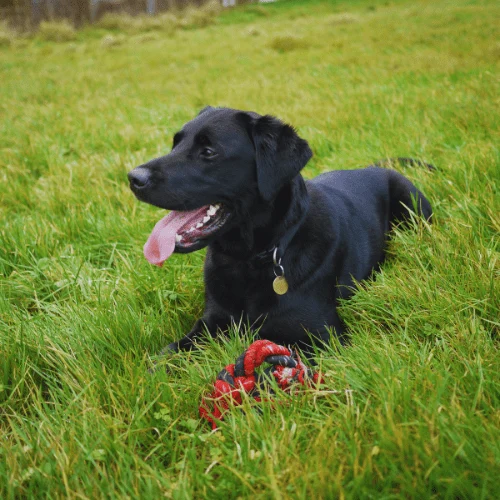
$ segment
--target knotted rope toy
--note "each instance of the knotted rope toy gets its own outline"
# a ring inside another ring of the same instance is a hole
[[[257,401],[261,401],[260,390],[266,376],[273,375],[281,389],[288,390],[293,383],[297,382],[303,385],[307,384],[322,383],[319,374],[312,371],[304,365],[295,351],[266,340],[258,340],[250,345],[246,351],[238,357],[235,363],[226,366],[217,376],[213,391],[202,399],[202,403],[199,409],[200,416],[212,424],[212,429],[217,429],[217,422],[222,420],[224,415],[230,406],[238,406],[242,404],[243,394],[246,393]],[[272,365],[259,376],[255,370],[264,363]]]

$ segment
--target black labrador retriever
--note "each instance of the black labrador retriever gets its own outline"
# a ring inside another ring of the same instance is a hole
[[[432,210],[427,199],[409,180],[396,171],[375,166],[357,170],[328,172],[306,182],[299,173],[312,156],[308,143],[297,135],[293,128],[274,117],[225,108],[207,107],[175,134],[171,153],[136,168],[129,173],[130,187],[139,200],[172,211],[156,225],[144,248],[144,253],[150,262],[160,266],[173,252],[188,253],[208,246],[205,264],[205,312],[186,336],[168,346],[165,350],[189,349],[204,332],[216,336],[241,319],[258,329],[260,337],[284,344],[294,344],[307,349],[314,343],[328,342],[332,330],[342,341],[344,328],[336,309],[338,299],[349,297],[353,292],[353,284],[370,276],[383,260],[389,231],[395,223],[409,218],[412,211],[431,220]],[[423,164],[415,160],[402,159],[408,164]]]

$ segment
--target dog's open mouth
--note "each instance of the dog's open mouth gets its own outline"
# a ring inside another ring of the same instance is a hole
[[[218,203],[213,205],[207,206],[191,211],[172,211],[156,224],[144,247],[144,255],[149,262],[161,267],[174,251],[187,252],[200,248],[199,243],[216,233],[229,219],[230,213],[222,204]]]

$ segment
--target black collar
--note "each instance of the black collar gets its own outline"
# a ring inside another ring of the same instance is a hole
[[[306,203],[300,208],[302,208],[295,216],[295,218],[285,231],[274,244],[265,250],[251,256],[249,260],[250,264],[254,267],[261,266],[268,263],[274,263],[281,262],[287,248],[306,218],[309,207],[309,197],[305,196]],[[293,182],[292,193],[292,197],[295,189],[305,189],[305,184],[300,174],[295,180],[299,182]],[[287,213],[292,212],[295,207],[291,206]]]

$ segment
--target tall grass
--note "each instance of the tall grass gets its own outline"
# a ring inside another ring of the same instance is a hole
[[[497,474],[500,457],[499,263],[500,197],[498,46],[494,43],[499,6],[488,1],[308,2],[298,0],[225,12],[214,25],[190,31],[156,32],[154,38],[116,28],[119,43],[102,43],[102,28],[85,28],[73,42],[61,44],[40,40],[0,47],[0,180],[0,497],[5,498],[41,497],[220,498],[367,498],[498,498]],[[161,361],[162,368],[150,374],[151,358],[166,344],[187,332],[203,309],[202,252],[173,256],[163,270],[149,265],[142,256],[141,247],[162,211],[137,202],[127,187],[126,172],[143,161],[168,152],[174,132],[207,103],[274,114],[294,124],[316,153],[304,173],[309,177],[331,169],[354,168],[388,156],[412,156],[435,164],[438,171],[404,170],[434,204],[434,225],[415,224],[414,231],[396,231],[390,246],[391,259],[340,310],[351,331],[351,345],[318,352],[317,360],[326,380],[326,387],[276,394],[276,403],[234,410],[215,434],[197,416],[199,400],[223,365],[233,361],[253,338],[244,325],[233,327],[225,341]]]

